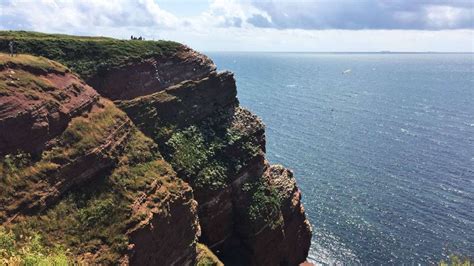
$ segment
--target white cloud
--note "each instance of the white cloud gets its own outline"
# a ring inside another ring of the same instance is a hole
[[[163,10],[152,0],[141,0],[137,2],[126,0],[91,0],[71,1],[49,0],[18,1],[2,2],[1,12],[3,17],[9,18],[8,24],[17,23],[24,25],[29,25],[29,28],[35,30],[69,32],[73,31],[86,32],[90,30],[94,32],[96,28],[102,28],[106,27],[117,28],[142,27],[153,27],[158,29],[165,28],[173,28],[178,26],[179,19],[172,14]]]
[[[422,1],[404,0],[389,1],[379,0],[343,0],[335,1],[331,0],[303,1],[265,0],[266,1],[252,0],[253,5],[263,11],[267,12],[273,21],[269,25],[258,20],[250,21],[257,27],[272,27],[282,29],[402,29],[425,30],[464,29],[474,29],[474,5],[472,0],[426,0]]]
[[[425,17],[427,25],[429,25],[434,28],[455,28],[459,25],[462,25],[471,23],[471,28],[473,27],[472,23],[473,15],[474,10],[464,8],[448,6],[427,6],[425,9]]]
[[[0,0],[0,29],[17,29],[87,35],[101,35],[127,39],[131,35],[140,35],[150,39],[170,39],[182,42],[200,50],[301,51],[378,51],[383,50],[406,51],[473,51],[474,33],[473,29],[428,31],[416,30],[326,30],[292,27],[290,22],[295,19],[295,14],[300,14],[299,23],[307,23],[307,14],[312,14],[313,2],[302,1],[298,8],[291,8],[295,2],[283,2],[276,7],[274,3],[264,7],[248,0],[210,0],[207,10],[193,16],[179,17],[166,10],[154,0],[92,0],[70,1],[48,0]],[[424,5],[422,9],[412,8],[406,6],[398,7],[392,14],[393,19],[403,24],[420,23],[420,11],[423,22],[433,28],[451,28],[455,25],[469,23],[473,15],[466,12],[466,6],[439,5],[438,0],[434,0],[438,5]],[[338,11],[322,0],[317,7],[324,11],[330,7],[332,11],[315,18],[327,24],[337,18]],[[360,5],[351,12],[344,13],[354,16],[365,10]],[[379,4],[378,9],[387,8],[387,5]],[[283,26],[272,29],[277,23]]]

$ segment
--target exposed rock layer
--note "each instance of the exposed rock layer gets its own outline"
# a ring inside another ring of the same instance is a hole
[[[10,63],[0,67],[0,76],[3,82],[0,92],[0,155],[12,152],[19,149],[30,152],[36,152],[42,149],[45,142],[63,132],[72,118],[90,109],[98,100],[99,96],[96,91],[79,79],[76,75],[66,72],[44,70],[25,65]],[[44,64],[53,64],[44,59]]]
[[[224,154],[231,158],[245,157],[241,170],[227,175],[227,185],[217,190],[194,185],[193,176],[178,172],[181,177],[193,186],[195,198],[199,204],[198,211],[202,233],[200,240],[206,244],[225,260],[236,260],[235,256],[228,254],[238,251],[242,263],[257,265],[294,265],[305,261],[310,244],[311,230],[309,223],[305,216],[300,193],[292,173],[281,166],[270,166],[264,159],[265,145],[264,126],[258,118],[242,108],[234,108],[238,105],[235,82],[232,74],[227,72],[219,73],[212,72],[209,76],[200,80],[183,82],[153,94],[127,101],[120,101],[119,105],[143,131],[164,146],[167,139],[159,130],[164,127],[183,128],[192,125],[198,125],[215,117],[228,123],[227,130],[236,131],[245,139],[252,139],[250,143],[259,149],[258,153],[249,157],[243,149],[244,142],[238,141],[232,144],[225,144]],[[243,191],[243,185],[256,180],[263,180],[270,190],[276,190],[281,198],[278,214],[282,223],[275,227],[260,219],[252,219],[248,216],[251,195]]]
[[[232,73],[228,72],[217,73],[212,71],[207,77],[194,81],[185,81],[176,85],[166,88],[165,90],[131,100],[118,101],[118,106],[129,114],[133,121],[150,135],[153,136],[153,131],[159,130],[162,126],[171,124],[179,126],[191,125],[213,114],[218,110],[228,108],[237,105],[235,81]]]
[[[47,70],[36,68],[38,63],[46,63],[40,58],[20,56],[15,58],[1,57],[0,66],[6,66],[7,79],[2,79],[0,100],[2,104],[0,136],[5,140],[13,139],[2,147],[2,153],[11,153],[0,157],[0,225],[19,234],[16,242],[20,245],[35,235],[41,236],[51,246],[61,245],[68,249],[81,264],[111,264],[119,262],[126,264],[143,265],[161,264],[172,265],[193,265],[197,258],[196,238],[200,235],[196,206],[191,187],[176,177],[175,173],[156,151],[156,144],[139,132],[128,117],[108,100],[99,97],[97,93],[74,75],[64,71],[56,65]],[[43,126],[50,130],[37,131],[29,125],[19,113],[26,113],[34,121],[47,122]],[[48,119],[44,121],[31,110],[39,109]],[[37,154],[33,158],[26,154],[33,145]],[[26,60],[20,67],[13,60]],[[53,131],[50,127],[59,123],[60,127]],[[61,113],[59,117],[48,117],[56,112]],[[26,132],[17,133],[19,126]],[[52,102],[54,109],[47,109]],[[11,79],[19,84],[11,85]],[[123,244],[128,242],[128,249]],[[29,140],[33,136],[38,138]]]
[[[101,72],[94,76],[88,79],[88,83],[91,85],[102,95],[113,100],[126,100],[160,91],[168,87],[184,81],[197,80],[207,77],[211,71],[215,71],[216,67],[213,63],[207,56],[200,54],[185,46],[181,46],[177,52],[171,55],[168,54],[156,56],[136,62],[130,62],[126,65],[115,68],[108,71]]]
[[[197,257],[195,241],[190,242],[190,240],[195,240],[199,234],[199,225],[196,212],[197,204],[193,197],[191,188],[186,185],[179,195],[167,200],[167,212],[154,215],[142,226],[130,232],[130,258],[129,263],[133,265],[193,265]]]

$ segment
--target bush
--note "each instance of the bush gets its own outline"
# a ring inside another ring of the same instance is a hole
[[[195,186],[202,188],[218,189],[219,188],[225,187],[227,178],[226,173],[226,168],[222,164],[217,161],[214,161],[202,169],[199,173],[194,181]]]
[[[165,144],[171,149],[171,162],[178,172],[182,172],[187,176],[194,176],[207,164],[209,159],[214,154],[208,148],[205,142],[203,135],[197,127],[191,125],[191,127],[173,134],[171,138]]]
[[[269,225],[273,229],[279,226],[283,223],[283,219],[281,215],[280,209],[281,203],[281,197],[276,189],[267,184],[264,180],[260,179],[244,183],[242,190],[245,192],[247,192],[250,197],[250,203],[248,209],[248,215],[251,221],[262,220]]]

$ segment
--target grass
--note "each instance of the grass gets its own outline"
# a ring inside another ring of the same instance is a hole
[[[86,116],[87,117],[81,116],[73,118],[68,127],[62,134],[59,139],[59,145],[51,150],[45,153],[45,157],[51,160],[72,160],[99,146],[112,132],[118,126],[125,122],[127,118],[125,114],[117,108],[110,101],[104,100],[100,100],[103,107],[100,111],[91,113]]]
[[[40,177],[41,173],[48,172],[56,169],[60,162],[69,162],[80,156],[84,155],[100,145],[116,126],[128,119],[125,114],[114,106],[110,101],[101,100],[103,106],[100,110],[90,113],[87,117],[81,116],[73,118],[68,127],[57,139],[56,144],[50,149],[43,152],[39,158],[33,158],[28,154],[20,152],[6,155],[0,158],[0,171],[2,174],[2,179],[0,179],[0,188],[2,184],[9,185],[13,185],[17,182],[34,177]]]
[[[0,157],[0,188],[2,192],[0,195],[0,222],[4,216],[3,212],[14,207],[16,198],[20,197],[32,197],[34,192],[41,193],[41,190],[53,185],[57,180],[56,172],[64,165],[89,152],[102,144],[114,128],[127,119],[126,115],[118,109],[109,101],[104,100],[100,100],[103,107],[91,113],[86,117],[81,116],[72,119],[68,127],[56,140],[55,145],[48,150],[45,150],[40,156],[33,158],[31,156],[20,151],[15,154],[10,154]]]
[[[64,73],[68,71],[66,67],[56,62],[43,57],[34,56],[25,54],[15,55],[13,57],[6,53],[0,53],[0,69],[7,68],[7,67],[12,68],[17,68],[21,69],[21,68],[25,69],[26,68],[32,70],[32,72],[43,73],[43,74],[52,72],[59,73]]]
[[[131,228],[150,216],[151,209],[133,211],[134,202],[141,194],[151,190],[157,183],[161,189],[150,195],[153,199],[154,207],[160,208],[161,204],[170,194],[179,195],[182,183],[174,177],[174,173],[171,168],[161,157],[154,142],[135,129],[126,145],[117,165],[110,173],[104,173],[101,177],[89,182],[87,186],[82,186],[67,193],[60,202],[44,212],[34,216],[17,218],[18,221],[9,228],[16,238],[20,236],[29,237],[39,234],[45,247],[52,248],[59,245],[70,250],[75,257],[88,252],[100,254],[95,263],[111,264],[117,262],[126,251],[128,243],[126,232]]]
[[[277,190],[270,185],[263,179],[260,178],[255,180],[249,181],[243,184],[243,191],[247,193],[250,197],[250,204],[248,207],[248,216],[251,221],[263,220],[267,224],[273,229],[274,229],[282,225],[283,221],[283,218],[280,211],[281,201],[281,197]]]
[[[199,266],[222,266],[224,265],[217,257],[208,247],[203,244],[199,243],[197,243],[197,260],[196,265]]]
[[[121,40],[111,38],[74,36],[59,34],[46,34],[34,32],[20,31],[0,31],[0,52],[9,53],[9,43],[12,39],[16,44],[18,53],[40,56],[55,60],[67,66],[86,80],[96,75],[100,75],[104,71],[127,63],[131,61],[147,58],[158,55],[174,53],[180,46],[180,44],[172,41],[143,41]]]
[[[72,260],[66,250],[59,246],[52,248],[45,247],[43,243],[42,238],[39,234],[34,234],[30,237],[16,236],[12,231],[8,231],[3,227],[0,226],[0,265],[52,265],[63,266],[70,265]]]
[[[45,58],[26,55],[20,55],[12,57],[4,53],[0,53],[0,96],[6,96],[11,95],[14,93],[20,93],[31,99],[36,100],[40,99],[46,101],[56,102],[60,99],[62,91],[51,84],[44,76],[49,73],[64,74],[69,70],[66,67],[58,63]]]

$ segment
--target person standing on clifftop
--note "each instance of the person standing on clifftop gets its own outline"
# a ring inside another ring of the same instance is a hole
[[[10,56],[13,57],[15,52],[14,45],[15,45],[13,41],[10,41],[9,44]]]

